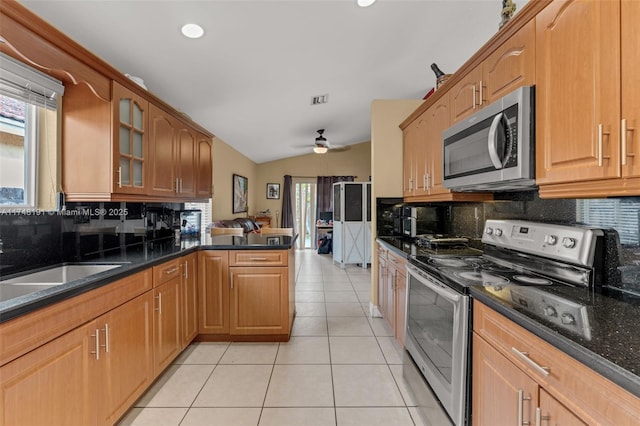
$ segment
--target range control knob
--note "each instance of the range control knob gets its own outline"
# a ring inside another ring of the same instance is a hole
[[[551,306],[548,306],[544,308],[544,314],[547,316],[551,317],[555,317],[557,316],[557,312],[555,308]]]
[[[495,236],[496,236],[500,237],[503,233],[502,229],[500,228],[496,228],[494,232]]]
[[[575,247],[576,245],[576,238],[566,237],[564,239],[563,237],[562,243],[563,247],[568,248],[570,249]]]
[[[491,227],[487,227],[485,231],[486,234],[488,235],[492,235],[493,233],[493,229]]]
[[[555,245],[557,242],[557,236],[553,235],[545,235],[544,239],[544,243],[545,243],[549,245]]]
[[[561,321],[562,323],[568,325],[572,325],[576,323],[575,319],[572,314],[567,313],[563,313],[561,317]]]

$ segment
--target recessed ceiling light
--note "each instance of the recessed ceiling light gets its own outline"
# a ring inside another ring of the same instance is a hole
[[[377,0],[357,0],[357,4],[361,7],[367,7],[372,5]]]
[[[182,28],[181,30],[183,35],[189,38],[196,39],[201,37],[204,35],[204,31],[202,27],[196,24],[191,23],[189,24],[185,24]]]

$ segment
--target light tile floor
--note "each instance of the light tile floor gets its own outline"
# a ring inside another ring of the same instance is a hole
[[[383,319],[369,317],[371,270],[349,265],[343,269],[333,263],[330,255],[318,255],[314,250],[296,252],[296,299],[297,313],[290,341],[285,343],[194,343],[187,348],[140,399],[121,421],[119,425],[188,426],[196,425],[221,426],[249,425],[256,426],[307,426],[318,425],[383,426],[423,425],[415,410],[414,404],[405,387],[402,376],[402,349],[393,337],[393,333]],[[450,424],[435,400],[428,425],[438,426]]]

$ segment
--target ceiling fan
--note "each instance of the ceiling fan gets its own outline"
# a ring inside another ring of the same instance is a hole
[[[324,136],[323,136],[325,129],[317,130],[318,135],[315,139],[315,144],[313,148],[313,152],[317,154],[326,154],[329,150],[336,151],[344,151],[348,149],[347,147],[332,147]]]

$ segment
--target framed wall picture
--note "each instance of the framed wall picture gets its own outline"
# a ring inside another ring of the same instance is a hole
[[[233,174],[233,186],[232,190],[233,198],[233,213],[240,213],[248,211],[248,179],[244,176]]]
[[[266,196],[267,199],[279,199],[280,197],[280,184],[276,183],[267,183]]]
[[[279,245],[280,243],[280,237],[268,237],[267,240],[267,244],[270,245]]]

